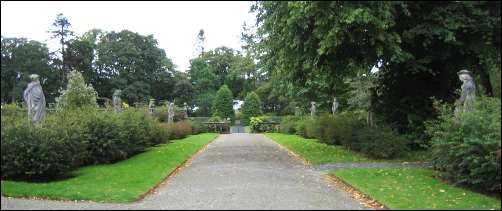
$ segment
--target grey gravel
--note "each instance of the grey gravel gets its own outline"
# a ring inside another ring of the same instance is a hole
[[[304,165],[302,161],[289,155],[287,151],[279,147],[272,141],[260,134],[252,134],[241,133],[223,135],[208,145],[207,150],[190,161],[184,169],[144,199],[130,204],[110,204],[87,202],[65,202],[46,200],[14,199],[1,198],[2,209],[367,209],[347,193],[332,186],[326,179],[326,173],[310,166]]]

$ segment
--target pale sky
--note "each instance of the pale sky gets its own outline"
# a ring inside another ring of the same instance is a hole
[[[187,70],[189,66],[189,60],[193,58],[196,38],[199,30],[204,28],[206,39],[205,49],[213,49],[220,46],[225,46],[240,50],[240,36],[243,23],[250,25],[255,24],[255,15],[248,12],[253,2],[122,2],[63,2],[59,1],[43,2],[10,2],[1,1],[1,35],[5,37],[22,37],[47,43],[52,52],[58,48],[58,40],[51,40],[48,32],[58,13],[63,13],[68,19],[71,24],[70,28],[78,36],[91,29],[96,28],[106,31],[119,31],[126,29],[144,35],[152,34],[158,42],[160,48],[164,49],[168,57],[172,59],[178,70],[183,71]]]

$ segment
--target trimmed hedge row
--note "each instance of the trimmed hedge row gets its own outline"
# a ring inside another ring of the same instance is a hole
[[[373,158],[393,158],[408,150],[407,146],[408,142],[400,136],[394,133],[390,127],[384,125],[374,128],[367,128],[364,114],[355,112],[343,112],[333,117],[326,113],[322,114],[313,121],[307,117],[298,117],[292,116],[284,117],[280,126],[280,131],[284,133],[295,134],[308,138],[317,138],[321,143],[340,145],[346,146],[349,149],[363,153]]]
[[[167,140],[170,130],[156,121],[148,117],[147,112],[135,112],[131,109],[127,109],[123,112],[118,114],[110,111],[101,112],[94,109],[86,109],[57,112],[46,117],[42,125],[32,125],[24,115],[3,115],[13,112],[8,109],[2,109],[1,128],[1,178],[51,179],[66,176],[70,171],[82,165],[91,164],[110,163],[125,159],[144,150],[149,147]]]

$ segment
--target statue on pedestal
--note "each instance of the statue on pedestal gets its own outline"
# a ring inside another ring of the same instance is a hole
[[[472,112],[474,109],[474,105],[476,97],[476,87],[470,71],[466,70],[461,70],[457,73],[459,77],[459,78],[463,83],[461,87],[461,94],[460,98],[456,103],[455,113],[462,112]]]
[[[122,90],[118,89],[114,91],[112,99],[113,111],[118,113],[122,111],[122,106],[121,95],[121,91]]]
[[[332,112],[333,117],[334,117],[336,113],[339,106],[339,102],[337,101],[335,97],[333,97]]]
[[[313,101],[311,101],[311,107],[310,111],[311,111],[310,119],[312,119],[312,121],[315,117],[316,109],[316,103]]]
[[[185,101],[183,109],[184,113],[184,118],[185,120],[188,119],[188,109],[187,104]]]
[[[170,102],[172,103],[168,103],[168,123],[173,123],[174,115],[174,103]]]
[[[155,99],[150,99],[148,108],[148,112],[151,117],[154,117],[155,113]]]
[[[46,104],[45,98],[39,79],[39,75],[33,73],[30,77],[32,81],[28,85],[24,92],[23,97],[27,107],[28,118],[35,123],[39,123],[43,118],[45,114]]]

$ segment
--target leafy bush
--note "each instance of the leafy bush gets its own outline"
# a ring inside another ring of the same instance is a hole
[[[97,93],[91,85],[86,85],[83,77],[81,73],[77,71],[71,71],[68,77],[68,82],[66,90],[62,91],[60,97],[56,98],[57,104],[58,109],[73,109],[85,107],[96,107]]]
[[[295,127],[297,120],[298,122],[300,118],[296,116],[287,116],[283,118],[280,124],[280,132],[283,133],[291,134],[295,134],[296,130]]]
[[[435,169],[442,171],[444,178],[461,184],[465,184],[493,191],[501,191],[501,160],[500,156],[501,144],[501,99],[482,97],[476,102],[475,111],[468,113],[460,113],[455,116],[452,105],[436,102],[435,105],[440,114],[438,120],[426,122],[427,133],[432,137],[433,163]]]
[[[338,114],[334,117],[334,121],[330,130],[333,130],[333,144],[340,144],[348,147],[354,150],[360,150],[360,145],[357,139],[357,134],[359,130],[366,127],[365,115],[357,112],[343,112]]]
[[[254,132],[258,130],[259,123],[260,124],[264,122],[265,122],[265,118],[263,117],[251,117],[250,120],[250,125],[249,123],[250,129],[250,130]]]
[[[192,129],[191,125],[187,122],[183,121],[179,122],[176,122],[167,124],[167,128],[168,134],[169,139],[179,139],[184,138],[189,135],[192,134]]]
[[[328,144],[334,144],[335,142],[335,130],[336,124],[334,118],[332,117],[327,113],[323,113],[311,124],[306,127],[307,129],[307,136],[311,136],[316,138],[321,142]]]
[[[114,113],[109,110],[104,112],[98,111],[94,108],[87,107],[82,109],[62,110],[48,116],[42,124],[38,125],[29,124],[25,116],[17,118],[2,115],[1,139],[2,149],[1,153],[2,169],[2,178],[41,178],[48,179],[63,176],[73,169],[83,164],[108,163],[124,159],[137,153],[152,145],[160,143],[167,139],[167,129],[152,119],[144,112],[136,112],[132,109],[126,109],[120,113]]]
[[[85,156],[85,148],[86,144],[82,140],[81,134],[78,125],[74,124],[61,124],[62,120],[62,116],[47,116],[42,125],[38,125],[30,124],[26,118],[4,118],[2,115],[1,128],[1,178],[16,178],[39,179],[52,178],[65,176],[67,173],[81,164]]]
[[[166,129],[162,127],[159,123],[149,118],[146,112],[136,112],[127,108],[124,112],[117,114],[110,111],[91,114],[86,115],[86,120],[83,127],[83,131],[87,134],[87,141],[89,144],[87,149],[88,155],[86,158],[86,163],[110,163],[125,159],[133,155],[142,151],[146,148],[167,140],[168,135]]]
[[[189,123],[192,129],[192,134],[197,134],[205,132],[208,132],[208,127],[206,125],[199,121],[187,121],[188,125]]]
[[[235,116],[233,108],[233,96],[231,90],[225,85],[224,85],[220,87],[220,88],[217,92],[213,104],[212,110],[213,116],[217,116],[227,119],[225,118],[230,118],[232,121],[235,117]]]
[[[307,121],[309,121],[309,120],[305,118],[302,118],[297,121],[296,122],[294,127],[296,132],[295,131],[296,135],[299,135],[304,137],[307,137],[306,130],[305,126]]]
[[[400,155],[408,150],[407,144],[408,144],[407,140],[400,136],[394,133],[390,127],[386,126],[379,126],[374,128],[365,127],[360,129],[356,134],[356,142],[358,145],[359,151],[373,158],[382,159],[394,158]],[[354,143],[351,144],[354,145]]]
[[[243,107],[242,108],[242,121],[243,125],[249,125],[251,116],[252,117],[257,117],[262,115],[261,104],[261,102],[257,94],[253,92],[251,92],[246,96]]]

